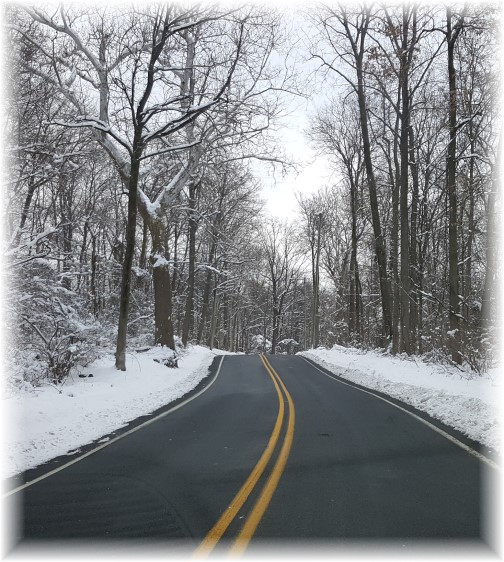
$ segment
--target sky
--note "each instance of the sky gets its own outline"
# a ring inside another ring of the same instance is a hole
[[[318,65],[309,60],[309,53],[306,44],[311,40],[308,20],[303,13],[306,9],[307,4],[295,4],[277,1],[273,3],[282,14],[288,30],[289,55],[295,61],[296,69],[300,76],[300,80],[306,80],[303,91],[308,95],[307,99],[293,97],[288,100],[288,117],[283,118],[284,127],[276,134],[287,157],[297,165],[297,169],[291,171],[283,177],[279,171],[273,174],[268,166],[262,166],[257,170],[263,186],[262,195],[266,202],[267,212],[275,217],[288,219],[293,217],[297,211],[296,194],[310,195],[319,189],[335,181],[327,156],[318,155],[306,135],[310,122],[310,118],[315,113],[317,106],[327,100],[324,84],[319,82],[314,72]]]
[[[310,195],[322,187],[330,183],[333,176],[327,157],[317,155],[310,145],[302,130],[308,127],[308,118],[301,108],[294,115],[290,124],[285,127],[280,137],[286,152],[295,161],[299,164],[298,170],[289,172],[284,178],[278,172],[274,177],[265,170],[261,175],[263,187],[262,197],[266,200],[267,212],[275,217],[287,219],[295,215],[297,208],[296,194]]]

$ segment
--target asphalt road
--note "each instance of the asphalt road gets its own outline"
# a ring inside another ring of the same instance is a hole
[[[226,356],[220,366],[215,362],[205,391],[186,404],[79,461],[7,497],[14,514],[17,510],[20,525],[13,530],[15,540],[27,545],[35,540],[98,539],[131,538],[146,544],[155,539],[168,546],[181,544],[201,554],[231,546],[236,537],[242,537],[234,547],[239,552],[267,540],[335,539],[339,540],[388,539],[406,546],[419,539],[472,539],[483,542],[487,541],[488,482],[493,481],[496,470],[411,415],[378,398],[329,377],[298,356],[268,356],[270,370],[258,355],[246,356]],[[47,470],[43,468],[24,476],[29,480]]]

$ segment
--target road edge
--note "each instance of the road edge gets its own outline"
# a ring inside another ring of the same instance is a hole
[[[424,411],[420,410],[408,403],[380,391],[354,382],[338,375],[312,359],[301,355],[297,355],[315,368],[320,370],[330,378],[347,385],[375,396],[380,399],[384,400],[431,425],[445,433],[453,439],[458,441],[468,448],[473,450],[480,455],[486,458],[497,466],[496,470],[500,470],[501,463],[502,459],[496,451],[469,437],[456,428],[448,425]]]
[[[82,457],[86,457],[116,441],[145,425],[154,422],[157,418],[165,416],[181,407],[187,402],[191,401],[210,387],[218,376],[225,355],[216,355],[209,366],[207,375],[201,379],[195,387],[180,397],[148,413],[131,420],[124,425],[109,433],[101,436],[86,444],[79,446],[73,454],[66,454],[60,455],[35,467],[26,470],[3,480],[2,485],[2,496],[6,497],[44,478],[48,477],[54,473],[64,469],[66,465],[74,464]]]

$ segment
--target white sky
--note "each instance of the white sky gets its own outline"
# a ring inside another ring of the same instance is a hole
[[[276,135],[279,139],[286,157],[297,165],[297,171],[292,171],[283,178],[279,171],[273,174],[268,166],[261,166],[258,175],[263,185],[262,196],[266,201],[268,213],[279,218],[293,217],[297,210],[296,193],[308,195],[333,182],[331,168],[327,157],[317,155],[306,137],[305,132],[309,127],[309,118],[314,112],[319,99],[323,105],[329,99],[325,92],[323,83],[319,83],[316,77],[313,73],[318,64],[308,61],[308,49],[304,46],[310,37],[309,24],[303,13],[307,10],[307,5],[302,3],[288,5],[277,0],[273,4],[281,10],[285,23],[290,26],[292,43],[289,55],[296,51],[293,57],[296,61],[296,67],[302,78],[308,79],[303,91],[311,97],[307,99],[292,97],[289,108],[290,115],[282,120],[285,125]]]
[[[331,182],[331,176],[332,172],[325,157],[317,157],[303,137],[293,124],[293,127],[285,129],[284,139],[286,152],[294,157],[297,162],[305,162],[305,165],[299,167],[298,172],[292,172],[282,178],[279,172],[275,178],[266,172],[260,175],[263,186],[262,195],[266,202],[268,214],[281,218],[292,217],[298,208],[296,197],[297,192],[307,196]]]
[[[292,117],[292,121],[289,126],[285,128],[281,137],[286,154],[299,165],[297,172],[293,171],[284,177],[278,172],[274,177],[266,170],[260,175],[263,186],[262,196],[266,200],[268,213],[279,218],[293,217],[297,209],[296,192],[305,195],[313,193],[331,182],[332,171],[326,157],[317,156],[305,137],[302,130],[308,127],[308,117],[300,108]]]

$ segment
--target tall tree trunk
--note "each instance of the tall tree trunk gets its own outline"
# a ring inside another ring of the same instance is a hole
[[[84,271],[84,268],[87,261],[87,236],[89,228],[89,219],[86,219],[83,226],[83,233],[82,237],[81,248],[79,256],[79,262],[80,272]],[[84,278],[83,276],[79,276],[77,282],[77,286],[76,290],[79,291]],[[86,282],[85,285],[89,290],[89,283]]]
[[[209,337],[209,348],[213,349],[215,341],[215,336],[217,327],[218,317],[219,313],[220,295],[217,290],[217,285],[213,290],[213,302],[211,320],[211,325]]]
[[[352,341],[356,336],[359,340],[361,333],[360,326],[359,286],[360,285],[359,278],[357,254],[358,250],[357,221],[357,186],[353,177],[349,177],[350,181],[350,197],[351,219],[351,247],[350,270],[350,307],[349,330],[349,335]]]
[[[117,370],[126,371],[126,352],[127,330],[131,285],[131,276],[135,247],[135,243],[137,216],[137,196],[140,165],[140,159],[142,151],[139,145],[140,135],[140,131],[135,131],[135,138],[128,185],[128,208],[126,232],[126,245],[122,271],[121,292],[119,306],[119,314],[118,331],[115,356],[115,365]]]
[[[200,343],[204,338],[204,333],[209,311],[210,296],[213,273],[210,269],[208,269],[206,275],[205,283],[203,291],[202,306],[200,322],[198,327],[197,342]],[[208,265],[215,266],[215,257],[217,249],[217,240],[215,236],[212,239],[210,250],[209,249]]]
[[[410,165],[412,181],[411,222],[410,220],[410,276],[412,287],[410,294],[410,332],[411,352],[416,354],[418,342],[418,312],[419,288],[418,241],[417,243],[418,229],[419,184],[418,166],[415,147],[415,140],[413,130],[410,122],[409,130],[410,158]]]
[[[155,326],[155,343],[162,346],[166,346],[174,350],[175,348],[174,338],[172,301],[171,278],[168,259],[166,259],[165,236],[165,230],[161,220],[154,220],[149,223],[152,241],[152,253],[150,257],[153,269],[154,306]]]
[[[448,214],[449,226],[448,232],[449,274],[449,315],[451,356],[454,363],[461,364],[462,360],[460,349],[461,335],[459,288],[459,267],[457,209],[456,168],[457,113],[456,71],[454,61],[456,41],[461,29],[462,19],[458,23],[455,29],[452,28],[452,17],[451,8],[447,7],[446,11],[447,17],[447,38],[449,93],[449,139],[447,165]]]
[[[278,328],[277,324],[278,318],[278,306],[277,285],[273,266],[270,262],[270,266],[272,274],[271,278],[272,284],[272,346],[271,353],[274,354],[276,353],[276,349],[278,334]]]
[[[194,313],[194,296],[195,274],[196,252],[196,235],[198,223],[196,216],[196,194],[198,186],[195,182],[190,181],[188,186],[189,190],[189,206],[188,233],[189,243],[188,270],[187,293],[183,326],[182,333],[182,342],[185,347],[188,343],[189,335],[192,329]]]
[[[371,150],[367,120],[367,111],[364,93],[363,84],[359,89],[359,105],[361,117],[361,125],[363,136],[363,147],[370,199],[374,237],[375,253],[378,266],[380,290],[381,295],[383,318],[383,331],[384,335],[389,342],[392,338],[391,295],[390,281],[387,270],[386,255],[386,245],[381,226],[377,192],[377,187],[373,168]]]
[[[314,219],[316,231],[316,240],[314,240],[314,252],[312,256],[313,297],[311,346],[316,349],[319,345],[320,329],[320,299],[319,295],[320,287],[320,263],[321,243],[322,213],[318,213],[316,219]]]
[[[279,316],[277,304],[273,304],[272,315],[272,343],[271,354],[275,354],[278,341],[279,329]]]
[[[180,236],[179,224],[175,223],[173,230],[174,235],[173,236],[173,273],[171,282],[171,286],[172,294],[175,293],[177,287],[179,266],[178,248],[178,244]]]
[[[90,288],[90,293],[92,304],[93,313],[95,317],[98,315],[99,309],[99,300],[97,294],[97,260],[96,239],[96,235],[90,231],[91,241],[92,246],[91,257],[91,265]]]
[[[411,355],[410,330],[410,268],[409,253],[410,249],[409,232],[409,213],[408,204],[409,182],[409,141],[408,137],[410,116],[409,85],[409,65],[408,54],[409,32],[409,7],[403,4],[402,40],[400,62],[401,110],[401,123],[400,144],[401,166],[400,199],[401,261],[400,280],[401,284],[400,301],[400,350]]]
[[[374,173],[368,122],[368,115],[364,79],[363,59],[364,55],[364,45],[367,27],[361,29],[360,43],[358,47],[354,42],[354,49],[357,77],[357,91],[364,158],[370,201],[376,260],[378,265],[381,300],[383,316],[383,334],[389,344],[392,337],[392,300],[390,282],[387,270],[387,256],[385,239],[382,230],[379,209],[376,179]]]
[[[144,270],[146,269],[147,265],[147,253],[148,231],[148,225],[144,219],[142,230],[142,239],[141,250],[139,260],[139,267]]]
[[[393,281],[393,288],[392,293],[393,297],[392,314],[392,352],[395,356],[399,350],[400,294],[399,263],[399,216],[400,194],[400,182],[401,182],[399,154],[399,128],[400,122],[399,115],[396,116],[395,124],[393,148],[394,172],[391,177],[393,187],[392,196],[392,223],[391,240],[390,244],[391,248],[391,269]],[[399,108],[401,96],[401,88],[399,88],[397,100],[397,105]]]
[[[498,264],[496,262],[496,245],[498,241],[497,236],[498,236],[496,220],[496,213],[497,199],[500,187],[500,176],[503,142],[503,138],[501,133],[498,144],[495,164],[492,175],[492,183],[490,191],[488,195],[487,204],[486,247],[485,246],[486,263],[481,312],[483,328],[487,328],[491,326],[492,320],[497,311],[494,309],[496,304],[495,294],[496,288]]]
[[[22,233],[28,217],[33,197],[36,190],[39,187],[48,180],[43,181],[35,182],[35,176],[31,174],[28,180],[28,190],[23,206],[21,214],[20,223],[18,227],[13,241],[11,247],[15,248],[19,245]]]

